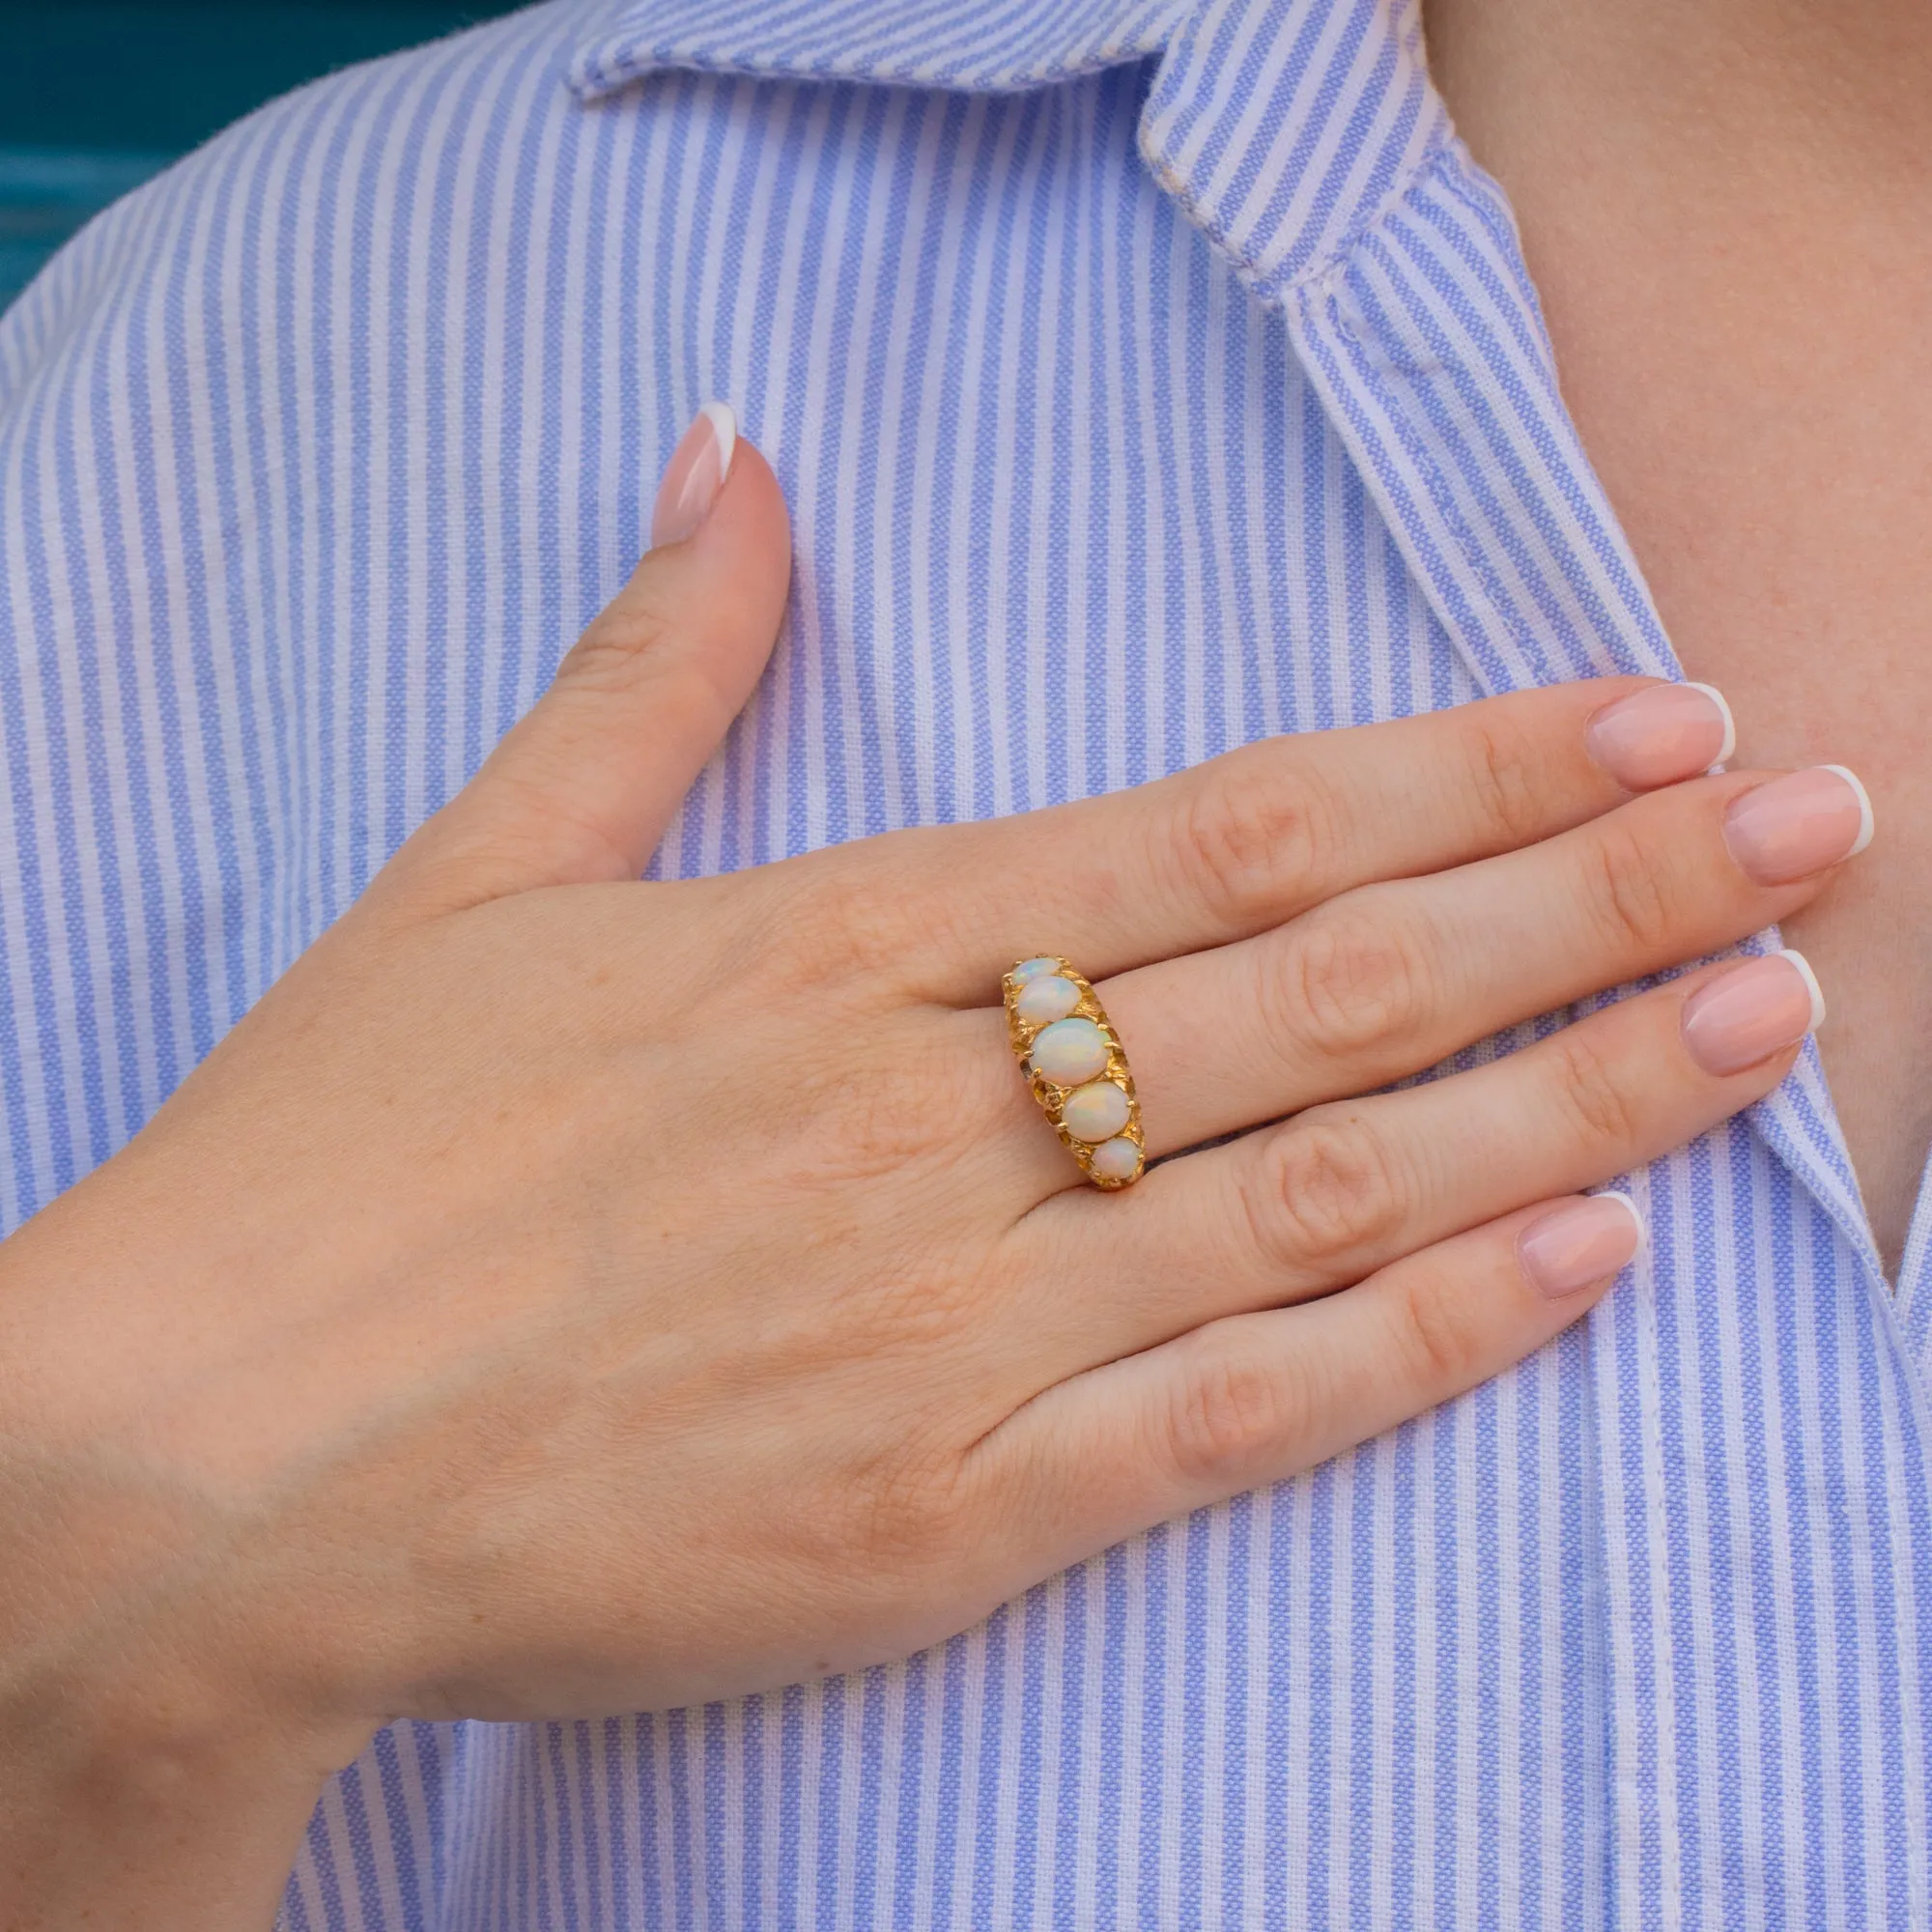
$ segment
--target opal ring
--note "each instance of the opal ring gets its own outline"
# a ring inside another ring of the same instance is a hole
[[[1145,1155],[1139,1107],[1124,1052],[1091,983],[1062,957],[1038,956],[1017,963],[1003,979],[1010,1043],[1041,1109],[1089,1179],[1095,1186],[1112,1192],[1131,1184],[1144,1171]]]

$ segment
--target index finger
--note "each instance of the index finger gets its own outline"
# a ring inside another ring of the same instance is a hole
[[[1711,688],[1624,676],[1516,693],[1379,724],[1271,738],[1135,789],[991,822],[910,832],[795,862],[820,876],[831,867],[902,937],[892,949],[920,995],[948,1003],[987,1005],[1011,962],[1040,953],[1065,955],[1093,980],[1260,933],[1353,886],[1435,871],[1542,840],[1605,812],[1636,792],[1698,775],[1728,754],[1733,737],[1728,707]]]

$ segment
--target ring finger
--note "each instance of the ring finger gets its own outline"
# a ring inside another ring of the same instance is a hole
[[[1028,1278],[1093,1284],[1059,1300],[1075,1351],[1094,1362],[1144,1348],[1222,1315],[1299,1301],[1363,1279],[1391,1261],[1530,1203],[1587,1189],[1660,1156],[1753,1102],[1777,1084],[1823,1011],[1808,966],[1789,952],[1705,969],[1595,1013],[1521,1051],[1454,1076],[1373,1097],[1315,1107],[1288,1122],[1159,1166],[1122,1196],[1074,1189],[1044,1202],[1016,1227]]]

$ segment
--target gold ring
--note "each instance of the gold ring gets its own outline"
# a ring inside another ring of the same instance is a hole
[[[1125,1054],[1090,981],[1062,957],[1045,954],[1021,961],[1004,976],[1003,989],[1011,1044],[1035,1097],[1092,1184],[1111,1192],[1128,1186],[1143,1174],[1146,1159],[1139,1106]]]

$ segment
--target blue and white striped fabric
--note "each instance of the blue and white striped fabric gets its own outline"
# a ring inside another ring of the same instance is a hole
[[[657,864],[696,874],[908,824],[1010,811],[1139,781],[1269,732],[1325,728],[1610,668],[1671,671],[1670,646],[1564,409],[1506,205],[1458,144],[1427,78],[1407,0],[559,0],[440,45],[339,75],[263,111],[99,220],[0,325],[0,1223],[11,1227],[114,1150],[528,703],[639,549],[656,472],[699,402],[728,397],[785,482],[800,550],[789,629],[755,702],[693,793]],[[1884,1281],[1819,1068],[1811,1058],[1754,1114],[1633,1179],[1655,1231],[1653,1255],[1586,1323],[1513,1375],[1293,1484],[1176,1523],[1037,1589],[974,1632],[895,1669],[703,1710],[558,1726],[398,1725],[328,1791],[286,1898],[289,1932],[799,1928],[1892,1927],[1930,1925],[1932,1236],[1921,1214],[1894,1294]]]

